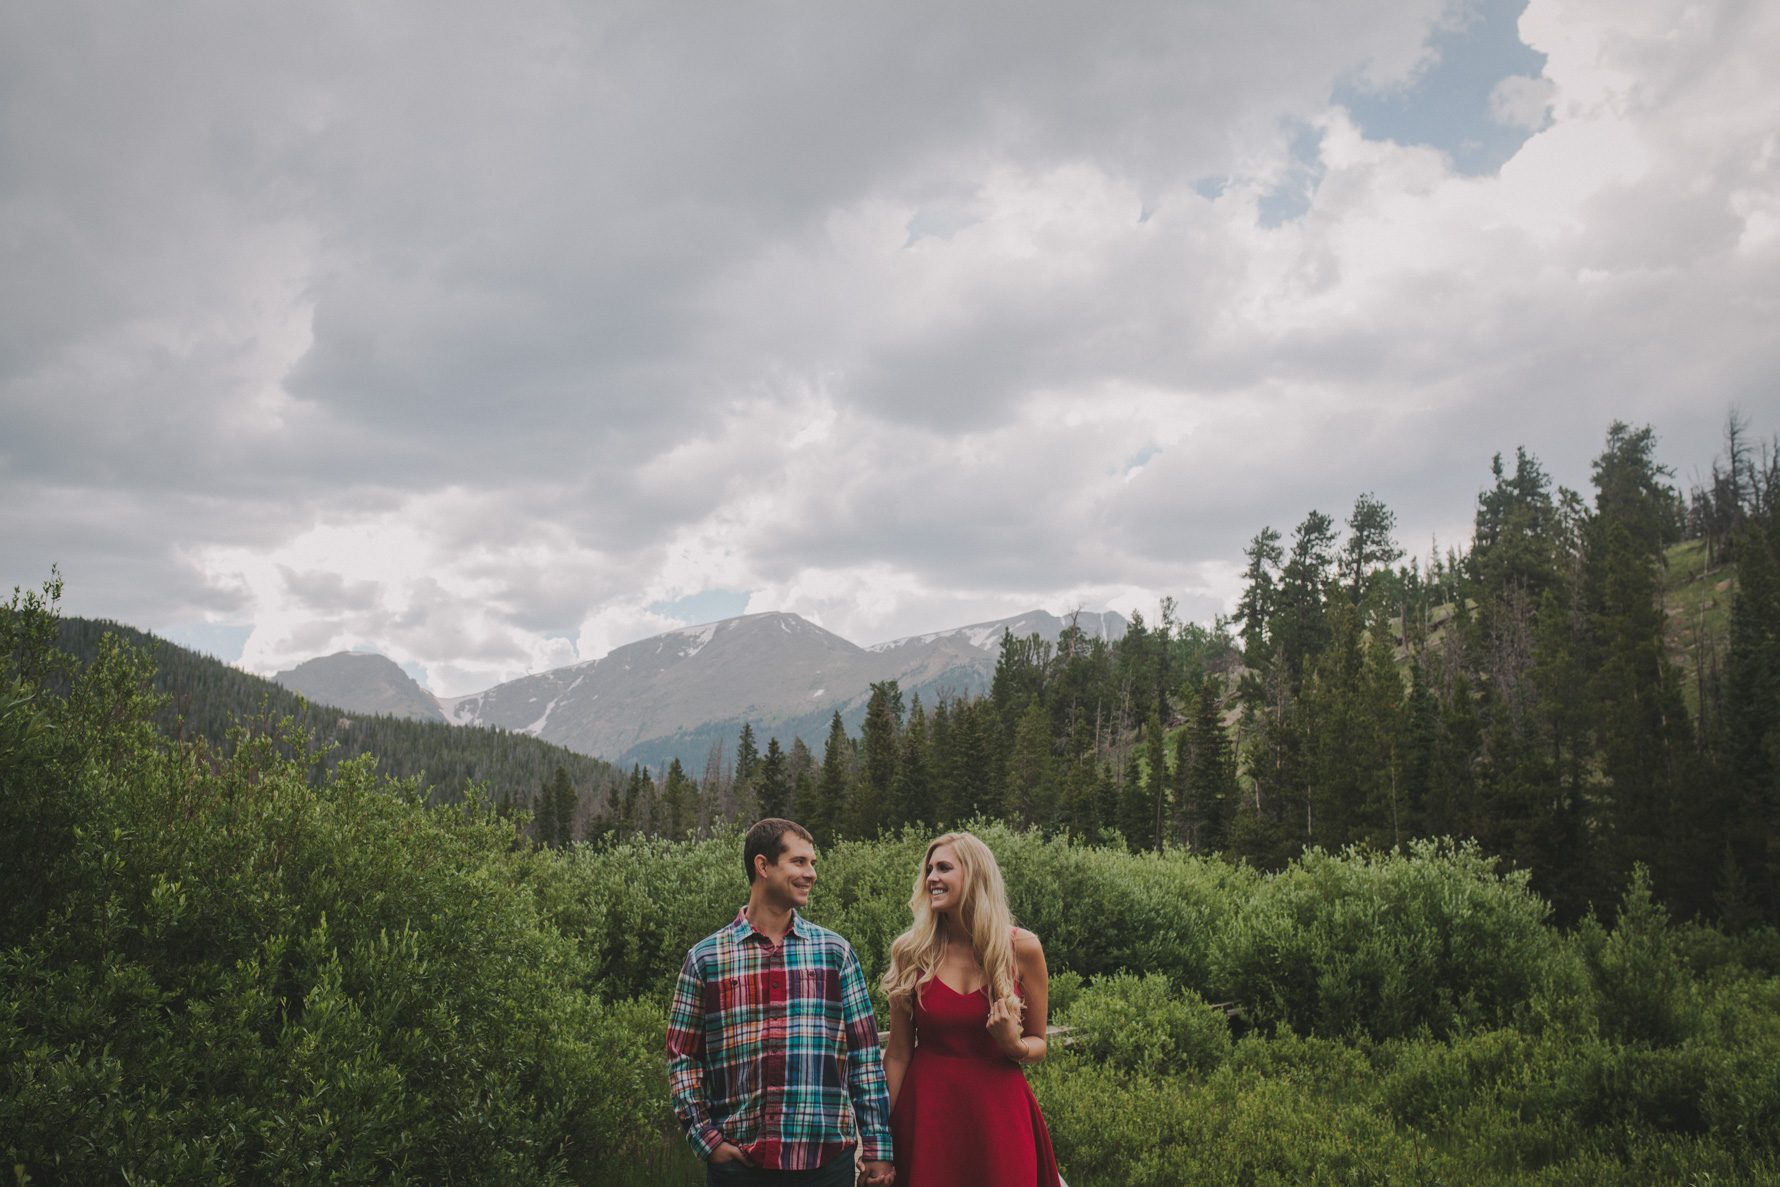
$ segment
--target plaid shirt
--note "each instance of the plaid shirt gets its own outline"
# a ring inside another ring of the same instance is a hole
[[[793,1170],[816,1168],[859,1141],[866,1161],[891,1159],[888,1097],[874,1016],[859,961],[845,939],[792,913],[790,929],[777,945],[751,925],[743,908],[734,921],[694,946],[685,959],[670,1004],[666,1044],[673,1104],[693,1147],[707,1159],[723,1141],[733,1142],[760,1168]]]

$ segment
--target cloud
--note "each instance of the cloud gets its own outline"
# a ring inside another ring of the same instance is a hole
[[[1501,80],[1490,92],[1490,105],[1492,117],[1501,124],[1530,131],[1538,131],[1546,124],[1554,90],[1549,80],[1518,75],[1512,75]]]
[[[1044,607],[1132,608],[1170,593],[1201,620],[1230,604],[1247,538],[1374,491],[1397,511],[1404,546],[1461,542],[1491,453],[1524,444],[1578,487],[1611,418],[1653,422],[1680,467],[1710,461],[1724,408],[1736,402],[1764,433],[1780,427],[1780,352],[1771,335],[1780,262],[1780,103],[1768,79],[1780,18],[1762,4],[1531,0],[1516,26],[1491,5],[1278,0],[1249,6],[1033,4],[1014,10],[917,4],[685,11],[659,5],[314,5],[300,11],[26,5],[0,13],[0,546],[9,580],[36,583],[60,559],[74,609],[166,629],[250,627],[241,662],[265,672],[344,646],[382,650],[450,693],[581,658],[667,627],[706,590],[746,593],[750,610],[796,609],[863,643]],[[1460,76],[1498,122],[1505,158],[1466,149],[1463,121],[1387,139],[1376,113]]]

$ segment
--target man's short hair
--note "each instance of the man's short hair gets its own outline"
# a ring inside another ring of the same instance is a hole
[[[788,819],[776,818],[763,818],[752,825],[746,834],[743,856],[744,864],[750,885],[756,880],[755,856],[765,856],[770,864],[777,865],[784,849],[783,837],[787,832],[813,844],[813,836],[801,825]]]

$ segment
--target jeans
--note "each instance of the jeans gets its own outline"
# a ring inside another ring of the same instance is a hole
[[[707,1162],[707,1187],[854,1187],[857,1169],[854,1148],[847,1148],[819,1167],[805,1170],[772,1170],[748,1166],[738,1161],[712,1164]]]

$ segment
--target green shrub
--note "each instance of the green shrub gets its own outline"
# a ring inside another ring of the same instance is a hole
[[[1153,1076],[1202,1074],[1220,1066],[1230,1053],[1231,1035],[1223,1012],[1211,1008],[1198,994],[1175,986],[1166,976],[1117,974],[1099,980],[1082,991],[1063,1020],[1071,1027],[1072,1046],[1091,1059],[1128,1072]]]
[[[1475,846],[1416,841],[1407,853],[1377,855],[1354,850],[1338,857],[1312,849],[1287,869],[1266,878],[1217,933],[1212,953],[1214,985],[1243,1004],[1257,1023],[1324,1035],[1364,1034],[1382,1038],[1428,1032],[1436,1035],[1504,1022],[1526,1008],[1556,944],[1547,924],[1548,906],[1529,891],[1524,873],[1501,874]]]

